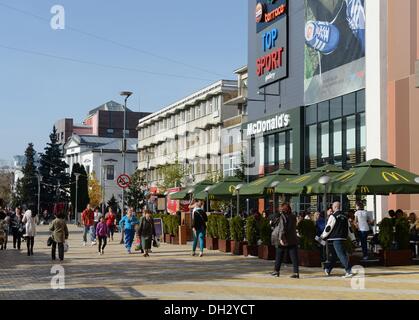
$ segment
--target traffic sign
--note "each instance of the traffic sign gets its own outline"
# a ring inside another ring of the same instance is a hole
[[[117,179],[117,183],[119,187],[123,189],[127,189],[130,186],[131,182],[131,178],[126,174],[121,174]]]

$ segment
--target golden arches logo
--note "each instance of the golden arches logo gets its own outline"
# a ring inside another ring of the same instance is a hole
[[[255,186],[258,186],[265,183],[267,179],[268,178],[263,178],[261,179],[260,179],[252,184]]]
[[[229,187],[229,191],[231,194],[235,194],[234,193],[236,190],[236,186],[232,185],[230,185]]]
[[[354,172],[348,172],[344,174],[343,174],[336,179],[337,181],[344,182],[348,181],[350,179],[356,175],[356,173]]]
[[[290,181],[290,183],[297,184],[302,183],[306,181],[311,178],[311,175],[307,175],[309,176],[305,176],[294,179]]]
[[[370,191],[368,187],[367,186],[363,186],[359,189],[361,189],[361,193],[363,194],[367,194],[371,192]]]
[[[386,182],[390,182],[390,178],[391,178],[395,181],[399,181],[403,180],[407,182],[411,182],[409,180],[400,174],[396,172],[382,172],[382,176],[383,178]]]
[[[266,191],[266,193],[270,195],[274,194],[275,191],[274,188],[267,188]]]
[[[209,195],[208,199],[209,197],[209,200],[214,200],[215,198],[215,196],[213,195]]]

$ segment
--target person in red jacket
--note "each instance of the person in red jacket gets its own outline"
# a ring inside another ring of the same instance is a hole
[[[91,246],[97,245],[96,244],[95,238],[94,223],[94,213],[91,209],[90,204],[88,204],[86,208],[82,213],[81,217],[83,225],[84,225],[83,240],[83,246],[86,246],[87,240],[87,235],[89,232],[91,242]]]
[[[108,238],[110,238],[112,242],[113,241],[114,231],[115,233],[116,220],[116,216],[113,212],[112,208],[110,207],[109,206],[109,210],[105,217],[106,224],[108,228]]]

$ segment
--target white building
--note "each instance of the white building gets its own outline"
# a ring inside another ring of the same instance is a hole
[[[225,102],[237,97],[237,81],[221,80],[171,105],[140,120],[138,127],[138,170],[148,174],[148,179],[151,186],[157,186],[163,179],[163,174],[161,168],[173,163],[177,160],[185,166],[189,172],[189,177],[185,183],[195,183],[204,180],[210,175],[218,174],[223,170],[222,161],[222,139],[221,139],[223,124],[226,119],[238,116],[238,104],[226,105]]]
[[[68,172],[71,173],[72,166],[76,163],[84,166],[88,174],[95,173],[98,180],[102,188],[106,203],[114,195],[117,200],[121,202],[122,196],[122,189],[118,186],[116,181],[119,175],[126,173],[130,176],[135,173],[137,166],[137,139],[133,138],[127,139],[126,168],[125,173],[123,168],[123,159],[121,151],[122,139],[107,138],[92,136],[73,135],[64,146],[64,157],[66,162],[69,166]]]

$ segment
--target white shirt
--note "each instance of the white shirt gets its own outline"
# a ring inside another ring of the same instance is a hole
[[[359,231],[361,231],[365,232],[370,231],[370,227],[368,223],[368,221],[371,221],[368,212],[365,210],[358,210],[357,212],[356,210],[355,217],[357,218]]]
[[[38,217],[32,217],[32,216],[31,212],[26,212],[23,217],[23,218],[22,222],[25,223],[26,235],[26,236],[31,237],[35,237],[36,235],[36,226],[38,219]]]

